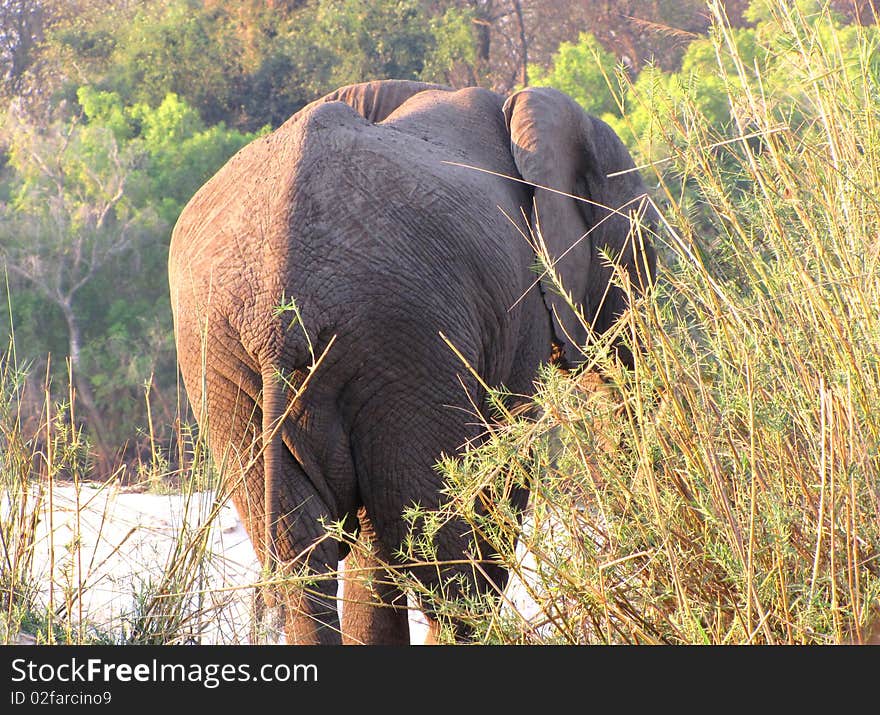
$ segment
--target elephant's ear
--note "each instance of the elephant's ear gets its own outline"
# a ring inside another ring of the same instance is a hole
[[[345,86],[319,99],[315,103],[339,101],[349,105],[363,117],[373,123],[381,122],[412,96],[426,90],[452,90],[448,87],[429,83],[405,80],[379,80]]]
[[[654,271],[654,253],[650,246],[641,245],[631,229],[631,215],[645,210],[645,189],[626,148],[608,125],[589,115],[567,95],[550,88],[528,88],[512,95],[504,104],[504,113],[510,135],[512,155],[522,178],[535,186],[531,220],[533,229],[539,229],[562,286],[584,317],[583,322],[553,286],[546,290],[548,306],[552,312],[557,339],[561,342],[567,362],[576,363],[583,359],[581,348],[588,340],[588,324],[597,334],[606,331],[626,309],[626,293],[619,288],[609,285],[614,268],[602,257],[604,252],[627,269],[632,283],[637,289],[644,289]],[[632,360],[626,349],[619,349],[620,356],[628,363]]]

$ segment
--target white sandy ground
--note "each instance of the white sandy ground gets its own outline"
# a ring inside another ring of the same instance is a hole
[[[52,546],[55,566],[53,597],[56,605],[63,602],[64,583],[72,583],[83,592],[81,619],[116,639],[136,608],[136,594],[159,579],[183,529],[194,529],[205,522],[214,506],[214,493],[204,492],[192,495],[139,493],[126,491],[118,486],[81,485],[78,495],[72,484],[55,485],[52,497]],[[283,637],[267,635],[265,624],[259,628],[254,617],[255,588],[251,585],[259,580],[259,566],[249,539],[233,506],[225,504],[210,529],[208,566],[201,591],[210,610],[207,627],[193,640],[205,644],[217,643],[236,644],[283,642]],[[50,555],[48,494],[38,532],[38,544],[33,571],[36,581],[44,586],[42,600],[48,600]],[[511,583],[507,596],[521,614],[528,615],[535,607],[521,587]],[[423,643],[428,630],[422,613],[410,610],[411,643]],[[8,517],[8,501],[3,499],[1,517]],[[78,529],[80,546],[78,553],[74,546]],[[78,615],[80,604],[74,604],[73,612]]]

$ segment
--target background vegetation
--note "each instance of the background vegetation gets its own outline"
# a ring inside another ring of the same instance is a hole
[[[145,386],[150,387],[158,430],[170,440],[174,422],[177,384],[165,276],[166,253],[171,228],[188,198],[231,154],[258,134],[276,127],[312,99],[343,84],[385,77],[420,79],[460,85],[479,84],[506,92],[526,82],[552,84],[574,96],[585,108],[608,119],[645,158],[659,158],[666,149],[651,119],[659,104],[695,96],[718,132],[729,124],[731,116],[708,31],[711,13],[701,0],[671,0],[651,3],[526,1],[329,0],[222,3],[215,0],[113,0],[1,0],[0,7],[0,57],[3,63],[0,113],[0,251],[8,276],[18,353],[35,385],[26,418],[38,412],[45,375],[62,385],[69,358],[82,418],[104,471],[120,461],[135,462],[146,450]],[[734,40],[750,66],[772,84],[765,91],[785,91],[791,78],[787,66],[752,67],[757,55],[773,63],[774,28],[763,3],[725,2],[722,7],[737,30]],[[834,2],[840,43],[853,43],[861,22],[871,22],[870,3]],[[610,92],[618,65],[635,91]],[[2,315],[0,331],[9,334],[9,316]],[[625,111],[629,128],[619,121]]]
[[[165,267],[170,229],[188,198],[236,150],[319,95],[343,84],[387,76],[506,90],[527,84],[551,84],[615,127],[640,164],[664,219],[652,238],[661,252],[657,288],[620,325],[623,335],[639,335],[646,348],[632,373],[619,370],[600,341],[590,349],[604,384],[547,373],[536,400],[541,416],[492,427],[486,446],[444,464],[454,502],[497,546],[534,605],[527,614],[514,603],[488,621],[481,603],[448,603],[491,642],[843,642],[871,640],[880,596],[880,366],[880,54],[877,16],[870,0],[583,2],[556,0],[284,0],[225,3],[214,0],[0,0],[0,60],[3,64],[0,140],[0,251],[6,271],[0,331],[14,337],[2,365],[2,473],[19,521],[4,520],[2,586],[9,605],[35,598],[26,578],[36,504],[25,496],[35,474],[70,479],[116,476],[160,482],[188,476],[198,445],[178,396]],[[476,493],[500,496],[517,480],[535,490],[524,532],[502,506],[481,514],[471,509]],[[170,577],[180,598],[188,586],[178,564]],[[411,548],[430,559],[430,544],[415,536]],[[153,624],[143,632],[162,641]]]

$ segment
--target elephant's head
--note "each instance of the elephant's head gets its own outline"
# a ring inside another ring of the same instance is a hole
[[[596,334],[606,331],[628,306],[626,292],[616,285],[609,285],[614,270],[603,254],[625,269],[635,290],[645,290],[655,271],[654,249],[640,241],[638,232],[632,231],[632,216],[651,210],[644,199],[645,188],[624,145],[607,124],[583,111],[571,98],[552,88],[528,88],[514,94],[504,103],[504,113],[511,139],[511,150],[521,177],[534,186],[531,226],[540,232],[561,284],[585,318],[580,319],[553,287],[545,292],[555,331],[568,363],[578,363],[583,357],[580,349],[589,339],[587,324]],[[619,345],[618,354],[629,365],[633,359],[628,350]]]

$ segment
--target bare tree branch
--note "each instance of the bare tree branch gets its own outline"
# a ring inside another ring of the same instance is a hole
[[[42,132],[18,116],[16,125],[7,131],[22,158],[26,158],[24,192],[15,200],[20,202],[13,211],[0,205],[0,230],[4,234],[0,249],[12,275],[26,282],[59,309],[67,325],[68,351],[76,391],[87,412],[97,441],[106,457],[105,428],[88,383],[81,375],[82,320],[76,297],[113,258],[130,250],[137,232],[132,231],[137,215],[117,217],[124,202],[132,168],[121,154],[112,133],[88,132],[75,120],[66,125],[54,124]],[[94,161],[95,150],[104,154],[99,161]]]

